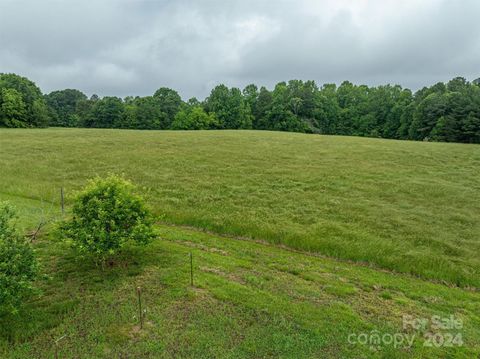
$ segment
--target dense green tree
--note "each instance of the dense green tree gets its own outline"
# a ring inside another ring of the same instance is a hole
[[[133,128],[144,129],[165,129],[171,126],[166,127],[170,120],[166,118],[168,116],[158,105],[157,99],[149,95],[148,97],[135,98],[134,104],[136,107],[136,126]]]
[[[174,119],[176,114],[180,110],[183,103],[181,98],[179,94],[174,90],[168,88],[162,87],[155,92],[153,96],[155,98],[158,105],[160,109],[164,114],[162,117],[162,121],[157,128],[164,129],[169,128]]]
[[[370,87],[345,81],[338,87],[334,84],[326,84],[318,88],[314,81],[293,80],[278,83],[272,90],[252,84],[247,85],[242,91],[222,85],[217,85],[203,102],[193,98],[184,103],[176,91],[164,87],[157,90],[153,96],[139,97],[128,96],[123,99],[93,95],[88,99],[81,91],[70,89],[52,92],[44,97],[34,83],[25,78],[12,74],[0,74],[0,127],[41,127],[48,123],[55,126],[104,127],[140,129],[236,129],[247,128],[343,135],[351,135],[416,140],[426,140],[480,143],[480,81],[468,82],[465,78],[457,77],[446,83],[439,82],[429,87],[425,87],[414,93],[397,85]]]
[[[27,123],[26,119],[27,115],[26,106],[24,102],[21,94],[16,89],[10,88],[0,88],[0,126],[7,127],[27,127]]]
[[[316,96],[318,89],[314,81],[290,80],[287,84],[287,100],[290,105],[290,109],[292,113],[299,117],[303,119],[313,119],[314,117],[316,105]]]
[[[407,110],[410,105],[413,101],[413,96],[410,90],[406,89],[402,90],[400,86],[395,86],[393,92],[393,96],[392,98],[393,102],[387,115],[384,123],[381,129],[382,137],[387,138],[400,138],[400,129],[404,121],[408,121],[409,117]]]
[[[33,102],[32,107],[32,111],[30,119],[31,119],[31,125],[34,127],[46,127],[48,126],[49,118],[50,113],[49,115],[48,107],[45,102],[44,99],[40,98],[42,99],[35,99]]]
[[[475,112],[470,112],[466,118],[462,122],[462,131],[461,133],[462,137],[460,140],[461,142],[474,143],[480,143],[480,112],[479,111]]]
[[[94,103],[100,100],[100,97],[96,94],[92,94],[89,100],[93,103]]]
[[[446,107],[446,100],[444,95],[440,92],[432,92],[419,103],[415,110],[412,123],[409,129],[409,138],[416,140],[428,140],[431,132],[439,120],[445,115]]]
[[[177,130],[201,130],[212,129],[217,127],[217,123],[214,113],[207,114],[201,106],[195,106],[193,107],[184,109],[177,113],[174,120],[172,124],[172,129]]]
[[[262,86],[259,91],[257,99],[256,99],[254,108],[252,108],[252,112],[254,117],[252,126],[256,129],[267,129],[265,122],[266,122],[266,117],[267,113],[271,110],[273,98],[272,93]]]
[[[80,102],[87,100],[87,96],[79,90],[73,89],[66,89],[64,90],[54,91],[44,97],[50,110],[50,126],[75,127],[79,125],[80,116],[77,107]]]
[[[402,108],[402,113],[400,119],[400,125],[394,138],[405,139],[403,140],[410,139],[409,134],[409,130],[412,124],[413,120],[413,118],[416,106],[414,102],[410,102],[410,104],[405,106],[406,107]]]
[[[297,132],[311,132],[310,126],[305,122],[301,120],[296,116],[289,110],[286,110],[280,106],[274,106],[271,111],[269,111],[266,117],[267,121],[270,126],[268,129],[280,131]]]
[[[475,138],[475,133],[479,129],[476,125],[476,120],[479,116],[480,107],[478,101],[478,89],[469,85],[464,78],[455,78],[446,85],[450,91],[443,95],[446,103],[445,108],[445,114],[439,119],[431,133],[433,139],[438,141],[455,142],[472,142],[472,137]]]
[[[340,110],[337,97],[335,84],[325,84],[317,93],[315,103],[316,104],[315,109],[314,117],[316,118],[317,126],[317,132],[325,134],[336,134],[336,127]]]
[[[300,132],[312,132],[311,127],[308,122],[301,119],[298,114],[301,110],[303,104],[301,98],[297,97],[292,97],[292,91],[284,81],[276,85],[272,93],[272,99],[271,108],[266,113],[260,124],[260,128],[274,130]]]
[[[444,95],[446,103],[445,114],[437,122],[431,133],[431,137],[435,140],[450,142],[458,141],[461,137],[461,128],[463,119],[466,118],[471,111],[470,104],[470,100],[464,93],[455,91],[457,92],[450,92]],[[462,91],[462,84],[458,83],[451,87],[449,82],[448,87],[457,90]]]
[[[212,91],[205,101],[205,110],[209,113],[215,113],[217,119],[220,127],[226,129],[245,129],[252,128],[252,123],[253,117],[250,109],[241,92],[238,88],[229,89],[226,85],[217,85]]]
[[[242,93],[246,103],[249,107],[252,114],[254,113],[256,106],[259,94],[258,91],[258,87],[254,84],[249,84],[243,89]]]
[[[118,128],[129,129],[135,129],[139,128],[137,121],[137,107],[133,101],[132,103],[129,99],[128,102],[124,103],[124,107],[122,115],[120,120],[117,124]]]
[[[336,127],[337,134],[350,135],[365,135],[365,131],[370,129],[372,123],[363,123],[362,120],[369,122],[374,121],[375,117],[373,116],[368,116],[368,102],[367,102],[369,91],[368,87],[363,85],[357,86],[348,81],[344,81],[337,89],[337,93],[338,103],[340,108],[338,120]]]
[[[201,106],[201,102],[195,97],[190,98],[187,102],[187,106],[188,105],[193,107],[194,106]]]
[[[6,74],[0,73],[0,90],[5,89],[12,89],[16,91],[15,94],[11,92],[7,95],[8,101],[12,100],[18,102],[18,94],[20,94],[23,103],[22,110],[25,109],[25,115],[21,121],[14,120],[13,122],[10,122],[10,126],[29,127],[44,127],[48,125],[49,115],[43,96],[39,88],[33,82],[26,78],[13,74]],[[13,97],[17,97],[16,99],[11,98]]]
[[[78,117],[77,122],[77,126],[80,127],[89,127],[87,124],[92,121],[89,120],[89,119],[92,109],[94,102],[93,103],[90,99],[87,99],[83,100],[79,100],[77,103],[76,108],[76,112],[75,112]]]
[[[123,102],[120,98],[116,97],[105,97],[99,100],[95,100],[87,117],[85,120],[85,124],[87,127],[110,128],[116,127],[122,123],[124,108]]]
[[[465,78],[461,77],[456,77],[448,82],[446,86],[447,90],[450,92],[460,92],[460,93],[465,91],[469,85],[469,84]]]

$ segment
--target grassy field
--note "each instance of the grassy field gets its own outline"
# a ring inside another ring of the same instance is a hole
[[[53,358],[56,346],[59,358],[337,358],[472,358],[480,355],[480,293],[427,282],[408,276],[379,271],[367,267],[294,252],[266,244],[221,237],[183,228],[161,225],[160,238],[147,247],[127,251],[113,268],[103,271],[93,266],[92,262],[77,258],[70,249],[52,237],[44,236],[34,245],[47,276],[36,284],[43,291],[28,304],[20,316],[13,321],[0,321],[0,358]],[[446,318],[452,315],[464,322],[461,332],[463,345],[451,347],[424,347],[429,329],[402,328],[402,315],[425,318],[436,315]],[[413,346],[385,344],[371,346],[348,340],[350,334],[375,333],[408,335],[413,341]],[[145,327],[139,330],[136,292],[137,285],[143,287],[143,305],[146,310]],[[189,252],[194,257],[194,287],[190,286]]]
[[[58,240],[50,224],[34,244],[44,275],[36,284],[41,291],[28,302],[18,318],[0,318],[0,358],[53,358],[56,349],[60,358],[451,358],[471,358],[480,356],[479,201],[480,146],[408,142],[248,131],[175,132],[50,129],[46,130],[0,130],[0,197],[18,206],[22,231],[32,228],[42,218],[60,218],[59,189],[63,185],[69,200],[73,191],[83,186],[88,178],[110,172],[122,173],[140,185],[159,219],[159,238],[145,248],[129,248],[113,267],[102,271]],[[403,328],[403,315],[419,318],[454,317],[463,321],[461,346],[425,347],[431,328]],[[351,334],[374,333],[410,336],[413,345],[371,345],[348,341]],[[135,287],[142,286],[146,320],[144,329],[139,328]],[[194,258],[194,287],[190,286],[189,252]]]
[[[264,240],[337,258],[369,263],[375,266],[467,287],[480,288],[480,145],[411,142],[347,137],[322,136],[275,132],[231,131],[179,132],[76,129],[12,130],[2,129],[0,133],[1,198],[34,199],[59,203],[59,187],[64,186],[68,198],[74,190],[81,188],[89,177],[113,172],[124,174],[142,187],[160,222],[188,225],[222,233]]]

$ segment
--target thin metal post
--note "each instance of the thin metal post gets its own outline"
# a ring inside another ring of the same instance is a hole
[[[61,206],[62,216],[64,213],[64,190],[62,186],[61,188],[60,194],[61,196]]]
[[[191,278],[191,286],[193,287],[194,283],[193,285],[193,255],[191,251],[190,254],[190,266],[191,271],[190,272],[191,276],[190,280]]]

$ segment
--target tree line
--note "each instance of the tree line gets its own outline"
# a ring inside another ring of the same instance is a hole
[[[441,82],[414,92],[398,85],[386,85],[374,87],[357,85],[345,80],[341,85],[327,84],[320,87],[313,81],[293,80],[279,83],[271,90],[251,84],[242,89],[220,85],[216,86],[202,102],[194,97],[185,102],[175,90],[164,87],[158,89],[152,96],[123,98],[93,95],[89,98],[79,90],[69,89],[54,91],[46,95],[29,79],[13,74],[0,74],[0,127],[45,127],[50,126],[71,127],[176,130],[225,129],[250,129],[361,136],[415,140],[426,140],[450,142],[480,143],[480,79],[470,82],[459,76],[446,83]]]

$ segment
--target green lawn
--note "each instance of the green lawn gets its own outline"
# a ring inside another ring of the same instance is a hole
[[[0,358],[54,358],[55,346],[60,358],[432,358],[472,358],[480,356],[479,193],[480,146],[392,141],[371,139],[247,131],[174,132],[59,129],[40,130],[0,130],[0,200],[6,199],[18,207],[22,232],[34,227],[41,218],[60,219],[59,187],[65,187],[67,199],[91,177],[112,172],[123,173],[139,185],[159,218],[159,237],[145,248],[129,248],[111,268],[97,269],[89,258],[81,258],[56,238],[53,224],[48,225],[34,244],[44,275],[35,284],[39,291],[16,318],[0,318]],[[416,329],[402,327],[402,316],[429,319],[434,315],[461,319],[464,327],[452,330]],[[413,340],[413,345],[384,343],[372,346],[349,340],[349,336],[366,334],[403,335]],[[463,345],[425,347],[431,333],[462,334]],[[138,327],[136,287],[143,287],[143,303],[146,313],[144,329]],[[190,286],[189,252],[194,257],[194,287]]]
[[[212,235],[193,230],[161,225],[159,229],[161,237],[145,248],[128,250],[113,267],[104,271],[95,268],[91,261],[77,258],[71,250],[52,236],[44,236],[34,245],[47,276],[36,284],[43,292],[29,302],[21,315],[13,321],[1,321],[0,358],[54,358],[55,340],[60,339],[57,349],[60,358],[306,358],[447,358],[472,358],[480,355],[480,294],[462,289],[427,282],[408,276],[379,271],[367,267],[294,252],[270,245]],[[452,315],[464,322],[463,329],[452,331],[462,335],[463,345],[451,347],[423,347],[428,330],[402,329],[402,315],[425,318],[437,315],[446,318]],[[402,345],[397,348],[387,344],[373,347],[348,340],[350,334],[373,333],[409,335],[414,338],[413,346]],[[138,329],[136,286],[143,287],[143,305],[146,310],[145,327]],[[190,286],[189,252],[194,257],[194,287]]]
[[[147,198],[161,222],[190,225],[221,233],[260,239],[338,258],[370,263],[375,266],[463,286],[480,288],[480,145],[430,143],[272,132],[244,131],[197,131],[187,132],[77,129],[14,130],[0,129],[1,198],[39,199],[58,203],[60,186],[65,187],[67,196],[84,185],[88,178],[110,172],[122,173],[144,188]]]

